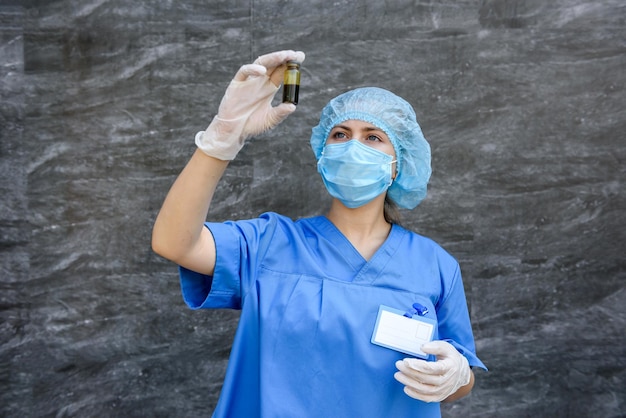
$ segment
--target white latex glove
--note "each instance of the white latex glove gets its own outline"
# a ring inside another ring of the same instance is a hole
[[[222,160],[232,160],[243,146],[248,137],[262,133],[276,126],[297,108],[294,104],[282,103],[275,107],[271,107],[272,100],[282,82],[287,61],[292,60],[303,62],[306,55],[300,51],[285,50],[264,55],[257,58],[253,64],[242,65],[230,83],[221,101],[218,112],[207,129],[196,134],[195,143],[206,154]]]
[[[393,375],[396,380],[405,385],[404,392],[410,397],[427,402],[440,402],[457,391],[461,387],[466,385],[470,382],[471,372],[467,359],[462,355],[450,344],[444,341],[432,341],[421,346],[421,350],[426,353],[436,355],[437,361],[431,362],[414,358],[406,358],[395,363],[399,371]]]

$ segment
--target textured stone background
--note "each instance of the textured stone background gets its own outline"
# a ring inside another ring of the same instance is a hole
[[[306,50],[299,110],[273,132],[255,138],[230,166],[218,192],[213,215],[218,219],[253,217],[270,209],[296,218],[322,213],[329,203],[307,142],[322,106],[334,95],[356,86],[375,85],[388,88],[410,100],[433,149],[433,176],[427,200],[415,210],[404,214],[406,225],[441,242],[462,264],[479,353],[491,372],[478,372],[473,395],[443,409],[448,417],[626,417],[626,255],[624,179],[626,155],[626,4],[621,0],[461,0],[457,1],[169,0],[0,1],[0,289],[0,416],[208,416],[216,403],[238,315],[230,311],[189,311],[181,300],[175,267],[151,253],[149,242],[152,223],[169,186],[194,150],[193,135],[208,124],[236,68],[264,53],[285,48]]]

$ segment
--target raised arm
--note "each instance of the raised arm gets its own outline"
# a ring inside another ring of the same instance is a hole
[[[205,131],[197,134],[195,140],[198,148],[176,180],[167,195],[155,222],[152,234],[152,248],[157,254],[193,271],[211,275],[215,266],[215,243],[209,230],[203,227],[217,185],[228,164],[243,146],[246,139],[253,135],[257,135],[276,126],[295,110],[295,105],[284,103],[272,107],[271,102],[282,81],[286,62],[290,60],[304,61],[304,53],[299,51],[280,51],[261,56],[252,64],[242,66],[229,85],[219,107],[218,113]]]

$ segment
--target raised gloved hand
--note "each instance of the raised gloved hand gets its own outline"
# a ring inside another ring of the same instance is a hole
[[[232,160],[243,146],[248,137],[259,134],[276,126],[296,109],[294,104],[282,103],[273,108],[271,102],[283,79],[286,62],[290,60],[301,62],[305,60],[305,54],[300,51],[285,50],[264,55],[257,58],[253,64],[243,65],[238,71],[228,87],[221,101],[218,112],[207,129],[198,133],[195,138],[196,145],[206,154],[222,160]]]
[[[439,402],[456,392],[459,388],[468,384],[471,378],[471,371],[467,359],[462,355],[450,344],[444,341],[432,341],[421,346],[421,350],[426,353],[436,355],[437,361],[431,362],[414,358],[406,358],[395,363],[399,371],[393,375],[396,380],[405,385],[404,392],[410,397],[427,402]]]

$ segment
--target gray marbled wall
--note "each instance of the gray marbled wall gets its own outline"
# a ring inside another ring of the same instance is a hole
[[[230,166],[218,192],[214,216],[220,219],[253,217],[268,209],[296,217],[321,213],[328,203],[307,141],[323,103],[348,88],[373,84],[393,90],[412,102],[432,147],[434,172],[427,200],[415,210],[404,214],[406,225],[437,240],[461,261],[480,355],[491,371],[478,373],[473,395],[443,409],[449,417],[626,417],[626,254],[624,179],[626,155],[626,4],[621,0],[506,0],[412,1],[406,0],[164,1],[158,0],[0,1],[0,188],[2,195],[0,229],[0,416],[207,416],[215,405],[238,316],[232,311],[189,311],[181,300],[175,267],[151,253],[150,228],[167,190],[193,150],[193,135],[208,124],[230,79],[239,66],[271,50],[290,48],[306,50],[299,110],[275,130],[254,139]]]

